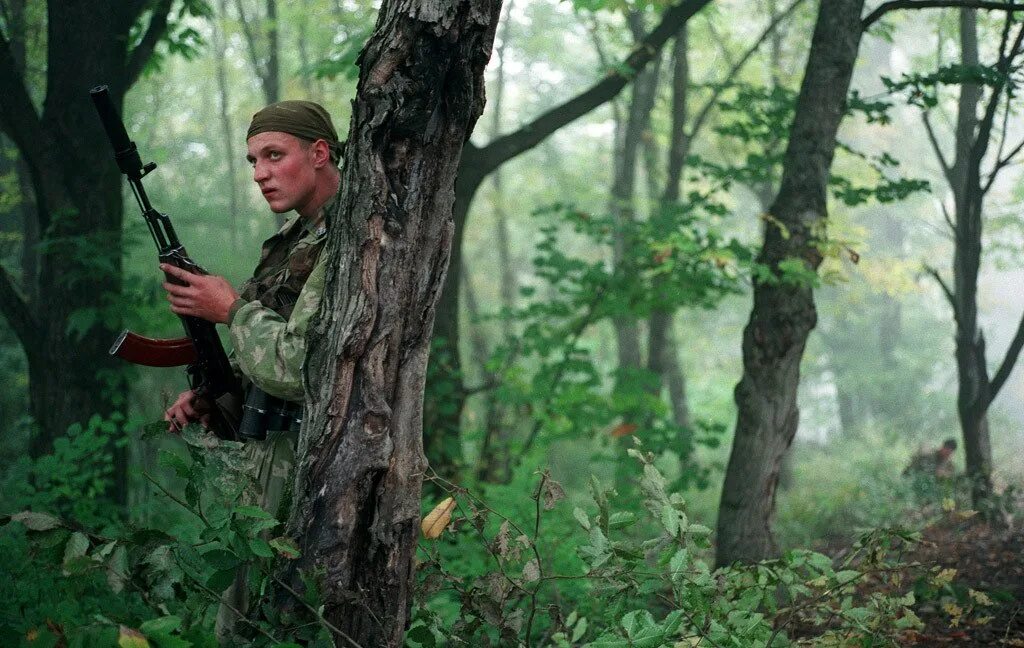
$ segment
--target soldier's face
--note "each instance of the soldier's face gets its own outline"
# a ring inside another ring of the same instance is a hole
[[[314,197],[317,183],[316,167],[311,147],[306,145],[297,137],[283,132],[264,132],[249,138],[247,159],[253,167],[253,178],[273,212],[280,213],[297,210],[301,213],[303,209]]]

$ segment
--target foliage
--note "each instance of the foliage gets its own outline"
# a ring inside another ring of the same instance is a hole
[[[544,635],[556,646],[782,646],[799,644],[807,637],[815,645],[855,645],[896,646],[902,632],[921,626],[912,608],[919,597],[942,597],[935,585],[951,575],[908,563],[901,557],[919,540],[916,534],[890,528],[864,532],[850,553],[838,561],[805,549],[788,551],[779,560],[712,570],[707,563],[710,529],[689,518],[685,499],[670,491],[650,452],[629,450],[643,468],[638,478],[643,507],[637,507],[592,477],[591,493],[595,507],[574,506],[572,516],[578,527],[571,543],[565,543],[564,517],[554,512],[566,492],[544,472],[532,494],[533,505],[519,515],[500,512],[466,489],[452,489],[458,507],[447,534],[436,541],[422,541],[417,620],[408,636],[409,645],[524,645]]]

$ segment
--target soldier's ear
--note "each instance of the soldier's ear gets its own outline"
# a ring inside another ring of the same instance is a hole
[[[330,148],[325,139],[317,139],[311,146],[312,160],[315,168],[319,169],[330,162]]]

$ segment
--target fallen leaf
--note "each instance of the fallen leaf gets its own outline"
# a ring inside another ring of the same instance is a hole
[[[421,528],[424,537],[428,539],[434,539],[438,538],[449,523],[451,519],[451,514],[456,504],[454,498],[448,497],[437,505],[422,521]]]

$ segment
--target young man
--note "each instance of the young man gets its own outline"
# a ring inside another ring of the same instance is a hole
[[[327,110],[312,102],[285,101],[268,106],[254,116],[247,135],[249,160],[253,167],[253,178],[274,213],[298,212],[277,234],[263,243],[261,261],[238,293],[223,277],[214,275],[198,276],[165,264],[160,269],[183,281],[186,285],[164,284],[173,313],[189,315],[228,325],[234,348],[233,360],[246,383],[251,383],[271,396],[290,402],[302,401],[302,386],[299,372],[304,355],[304,338],[288,321],[326,240],[326,215],[333,208],[341,178],[337,165],[341,149]],[[194,421],[204,422],[210,407],[190,390],[183,392],[164,414],[172,430]]]
[[[248,490],[243,497],[284,521],[287,517],[288,489],[295,458],[294,453],[303,396],[301,368],[305,353],[305,327],[318,305],[324,270],[317,263],[327,236],[327,216],[335,208],[340,182],[340,145],[329,114],[316,103],[300,101],[285,101],[268,106],[255,114],[247,134],[248,158],[253,167],[253,177],[273,213],[298,212],[275,235],[263,243],[261,259],[252,276],[237,292],[223,277],[212,275],[198,276],[164,264],[160,268],[186,285],[163,283],[173,312],[228,325],[233,346],[232,360],[246,390],[247,413],[242,418],[243,435],[247,436],[244,452],[254,471],[255,491]],[[216,633],[222,643],[230,644],[239,614],[248,610],[247,569],[239,568],[232,586],[224,593],[216,624]],[[182,393],[164,415],[171,429],[178,429],[192,421],[204,422],[211,406],[189,390]],[[318,268],[316,290],[308,290],[314,267]],[[259,409],[276,412],[275,416],[254,415]],[[249,407],[254,395],[261,397],[260,405]]]

